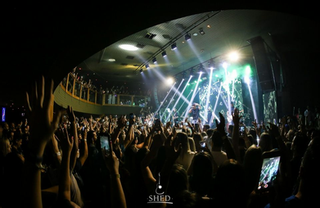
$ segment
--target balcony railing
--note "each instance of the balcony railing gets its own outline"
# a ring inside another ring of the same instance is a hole
[[[110,93],[106,94],[100,91],[91,89],[87,87],[75,78],[69,73],[66,78],[60,83],[61,87],[66,93],[75,98],[87,103],[99,105],[125,106],[138,107],[145,107],[147,103],[150,103],[150,96],[138,95],[118,94]]]

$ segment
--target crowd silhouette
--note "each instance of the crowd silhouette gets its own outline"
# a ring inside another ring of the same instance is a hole
[[[305,111],[283,116],[279,124],[270,123],[260,126],[253,120],[251,126],[246,126],[244,131],[240,133],[241,117],[236,107],[232,116],[232,126],[227,129],[224,116],[220,113],[220,123],[215,119],[215,128],[199,123],[195,125],[187,119],[178,126],[172,122],[162,123],[155,119],[150,123],[133,114],[114,117],[110,115],[98,117],[78,117],[70,105],[67,109],[54,110],[53,83],[42,78],[33,91],[27,93],[26,100],[29,109],[26,121],[13,123],[2,122],[0,126],[0,207],[85,207],[191,207],[242,207],[246,208],[283,207],[315,207],[318,203],[317,197],[319,193],[318,166],[320,150],[319,137],[319,116],[317,112],[312,113],[309,107]],[[264,191],[257,190],[264,154],[278,150],[281,157],[279,169],[275,178]]]

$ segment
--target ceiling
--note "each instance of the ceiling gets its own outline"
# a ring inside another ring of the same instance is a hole
[[[278,9],[253,5],[246,6],[237,4],[214,5],[207,2],[206,5],[176,7],[161,5],[154,10],[148,8],[142,3],[129,3],[125,5],[117,4],[110,8],[98,6],[84,5],[72,7],[62,7],[58,5],[49,5],[38,8],[24,5],[9,5],[5,14],[3,46],[3,67],[0,88],[0,105],[7,105],[13,102],[23,106],[25,91],[30,90],[33,82],[38,79],[40,75],[53,78],[56,85],[69,72],[76,66],[82,70],[78,73],[91,80],[97,85],[105,83],[113,84],[119,82],[134,83],[157,79],[159,80],[159,76],[152,76],[152,70],[157,70],[165,76],[175,75],[212,58],[223,56],[231,50],[243,48],[245,56],[252,56],[248,40],[260,35],[268,45],[275,51],[286,53],[297,51],[299,46],[304,52],[309,46],[313,45],[319,31],[319,25],[314,13],[302,13],[303,7],[299,10],[293,9]],[[136,51],[132,52],[126,51],[117,46],[128,43],[143,46]],[[186,32],[191,34],[192,47],[184,40]],[[206,34],[193,36],[201,27]],[[148,32],[156,35],[153,39],[144,38]],[[160,55],[163,50],[167,52],[168,62]],[[176,52],[170,49],[173,42],[177,44]],[[151,61],[155,56],[158,62],[157,68]],[[146,70],[144,66],[147,62],[152,69]],[[139,69],[143,69],[145,76],[141,76]],[[114,58],[115,62],[109,62],[108,58]],[[276,38],[277,44],[273,44]]]
[[[273,45],[272,36],[296,33],[296,24],[300,17],[273,11],[249,10],[222,10],[218,11],[209,11],[174,19],[143,29],[112,43],[83,61],[77,66],[82,70],[78,73],[83,75],[85,79],[90,79],[97,85],[104,84],[111,85],[118,82],[131,83],[144,82],[147,80],[156,80],[161,79],[161,75],[165,76],[172,76],[212,59],[216,60],[221,57],[232,51],[237,50],[242,54],[243,58],[252,58],[252,52],[248,40],[257,36],[261,36],[267,44],[274,50],[276,50]],[[118,47],[122,44],[130,44],[138,47],[137,51],[127,51]],[[178,46],[176,51],[171,50],[171,45],[175,43]],[[191,36],[191,40],[186,42],[185,38],[186,33]],[[165,50],[167,58],[161,56]],[[162,75],[149,72],[155,70]],[[157,65],[152,62],[155,57],[157,61]],[[148,71],[146,68],[146,63],[151,67]],[[141,69],[144,73],[144,77],[140,73]],[[201,28],[205,34],[200,34]],[[108,60],[113,58],[113,63]]]

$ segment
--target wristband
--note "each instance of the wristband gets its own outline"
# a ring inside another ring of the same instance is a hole
[[[41,164],[43,163],[37,163],[39,164],[35,164],[36,169],[40,170],[43,171],[41,170],[45,171],[48,170]]]
[[[36,156],[35,154],[29,153],[25,155],[26,161],[32,165],[32,167],[37,169],[38,170],[42,170],[46,171],[46,168],[42,165],[43,157]]]
[[[43,157],[38,156],[30,152],[25,155],[26,160],[30,161],[31,163],[40,164],[42,163],[43,159]]]

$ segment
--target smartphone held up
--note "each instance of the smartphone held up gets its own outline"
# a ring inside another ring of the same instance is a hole
[[[280,151],[276,150],[278,151],[272,151],[263,153],[262,158],[263,156],[263,158],[260,175],[259,177],[259,181],[257,185],[257,191],[265,191],[270,189],[273,185],[274,180],[276,179],[279,169],[280,164],[280,160],[281,156],[280,155]]]
[[[110,153],[110,147],[111,145],[110,141],[111,143],[111,138],[109,134],[105,133],[105,134],[100,135],[100,141],[101,149],[106,151],[106,153]]]

